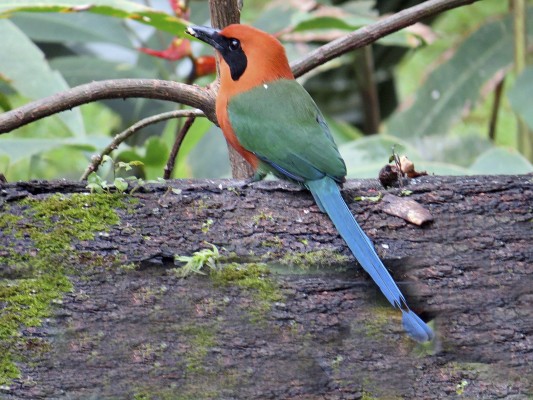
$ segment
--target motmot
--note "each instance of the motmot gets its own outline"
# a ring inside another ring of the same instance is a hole
[[[220,85],[216,100],[216,114],[218,122],[227,141],[254,169],[253,181],[261,180],[269,173],[298,184],[309,190],[320,210],[327,214],[359,263],[375,282],[391,305],[401,311],[403,326],[408,335],[418,342],[430,341],[434,336],[430,327],[409,308],[405,298],[377,254],[371,241],[356,221],[341,195],[339,187],[345,180],[346,167],[332,136],[325,119],[310,95],[294,78],[283,45],[273,36],[248,25],[232,24],[220,30],[202,26],[191,26],[187,28],[187,33],[212,46],[219,55],[219,71]]]

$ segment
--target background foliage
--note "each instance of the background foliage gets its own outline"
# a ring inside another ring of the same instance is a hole
[[[530,149],[520,148],[518,119],[533,131],[531,99],[533,91],[533,66],[517,72],[515,62],[512,2],[484,0],[472,5],[447,12],[434,19],[382,39],[372,46],[343,56],[318,68],[301,79],[327,117],[347,164],[350,177],[376,177],[379,170],[388,160],[392,147],[411,158],[419,169],[438,174],[532,173],[533,167],[525,156]],[[81,11],[76,0],[7,0],[0,5],[0,86],[0,106],[4,111],[80,84],[98,80],[121,78],[156,78],[191,82],[192,62],[201,55],[211,54],[211,49],[197,42],[192,43],[192,59],[181,41],[188,18],[195,24],[209,24],[207,2],[190,2],[190,9],[172,10],[172,1],[137,2],[122,0],[93,0],[94,7]],[[176,104],[147,99],[131,99],[92,103],[31,124],[0,136],[0,170],[9,181],[36,178],[79,178],[93,154],[109,143],[111,137],[142,118],[181,107]],[[413,1],[360,0],[352,1],[289,2],[285,1],[245,1],[241,20],[281,36],[291,60],[295,60],[334,37],[375,21],[381,14],[395,12],[417,3]],[[218,129],[205,119],[197,119],[187,136],[180,151],[173,177],[228,177],[230,173],[225,142]],[[147,179],[160,177],[181,121],[172,120],[146,127],[112,154],[114,159],[126,162],[140,160],[145,165],[134,170],[137,176]],[[213,75],[197,78],[194,82],[203,86],[213,80]],[[158,49],[160,58],[146,54],[139,48]],[[496,128],[489,134],[489,124],[497,109]],[[175,58],[163,50],[185,51]],[[525,17],[533,22],[533,8],[529,8]],[[493,106],[498,93],[502,93],[498,107]],[[528,39],[531,44],[533,32],[528,32]]]

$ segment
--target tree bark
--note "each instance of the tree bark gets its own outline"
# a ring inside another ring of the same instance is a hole
[[[176,398],[276,399],[443,398],[492,398],[521,399],[532,395],[533,357],[533,248],[531,176],[424,177],[410,182],[411,198],[429,209],[435,221],[420,228],[382,212],[379,201],[354,201],[355,196],[375,196],[380,189],[375,181],[349,181],[342,194],[412,306],[424,319],[432,321],[438,339],[423,347],[408,339],[401,328],[400,316],[386,302],[365,273],[358,266],[326,216],[319,211],[309,193],[285,182],[263,182],[243,189],[237,181],[173,181],[166,185],[148,185],[133,195],[137,202],[127,209],[119,209],[120,222],[91,240],[73,240],[68,258],[75,252],[85,255],[69,268],[74,289],[55,305],[53,315],[38,328],[21,329],[23,339],[47,342],[46,352],[20,349],[22,378],[1,387],[5,398]],[[211,246],[205,242],[215,244],[228,263],[236,261],[241,271],[260,261],[273,273],[260,277],[260,281],[272,284],[277,296],[270,297],[244,281],[220,283],[215,273],[179,279],[174,272],[173,255],[188,255]],[[68,182],[25,182],[0,185],[0,208],[2,214],[23,216],[17,227],[35,226],[24,197],[45,201],[56,192],[68,197],[85,191],[83,184]],[[18,253],[36,253],[30,239],[0,224],[0,250],[16,246]],[[4,260],[3,279],[16,269]],[[83,265],[96,257],[104,263],[98,267]]]
[[[210,0],[209,3],[212,27],[221,29],[231,24],[235,24],[240,22],[240,11],[237,0]],[[232,171],[232,177],[236,179],[243,179],[251,177],[253,174],[253,170],[246,160],[227,142],[230,163]],[[219,78],[219,60],[217,55],[217,83]]]

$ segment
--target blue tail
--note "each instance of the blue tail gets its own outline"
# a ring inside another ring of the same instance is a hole
[[[335,181],[327,176],[321,179],[305,182],[305,186],[310,190],[321,210],[327,213],[342,237],[346,242],[354,255],[361,265],[369,274],[391,304],[402,311],[403,315],[402,321],[405,331],[415,340],[421,342],[431,340],[434,335],[432,330],[413,312],[409,308],[404,297],[391,276],[379,258],[372,243],[356,221],[342,197],[339,189]]]

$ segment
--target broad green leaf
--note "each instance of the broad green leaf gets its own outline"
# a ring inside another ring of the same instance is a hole
[[[101,147],[110,140],[108,137],[96,137],[78,138],[48,138],[44,139],[32,138],[0,138],[0,156],[5,155],[9,157],[10,163],[15,163],[23,159],[52,150],[66,146],[87,151],[95,151],[97,147]]]
[[[364,137],[360,130],[348,123],[337,119],[331,118],[326,117],[326,121],[337,145],[340,145],[346,142]]]
[[[76,57],[57,57],[49,63],[60,71],[71,86],[75,86],[95,80],[115,79],[126,78],[156,78],[157,71],[153,69],[151,70],[125,63],[118,63],[87,56],[80,56]],[[122,124],[118,129],[122,130],[143,118],[171,110],[176,107],[174,103],[139,98],[138,99],[116,100],[104,101],[105,104],[121,117]],[[161,125],[154,124],[143,128],[141,135],[135,135],[132,144],[137,143],[137,137],[144,137],[160,133]]]
[[[434,161],[429,161],[422,158],[419,151],[413,146],[396,137],[381,134],[366,137],[338,146],[346,163],[347,169],[347,176],[350,178],[378,178],[379,172],[388,162],[391,154],[393,145],[397,155],[406,155],[415,165],[416,170],[420,172],[425,171],[431,175],[465,175],[469,174],[469,169],[449,163]]]
[[[510,16],[502,20],[488,23],[480,28],[461,44],[451,59],[441,65],[431,74],[423,85],[416,93],[416,100],[407,110],[395,114],[387,123],[387,130],[390,134],[404,138],[417,137],[447,133],[454,122],[460,119],[465,110],[471,108],[479,99],[481,87],[501,69],[511,64],[513,60],[513,33]]]
[[[52,12],[68,14],[73,13],[85,12],[132,20],[141,23],[152,26],[157,29],[169,32],[177,36],[184,37],[187,21],[157,10],[148,7],[132,1],[122,0],[94,0],[84,3],[77,0],[4,0],[0,5],[0,17],[9,17],[15,13],[20,12]]]
[[[88,135],[92,135],[104,137],[108,137],[108,141],[111,141],[111,136],[119,131],[121,121],[119,116],[108,107],[99,102],[94,102],[83,105],[81,109]]]
[[[159,137],[151,136],[145,143],[146,153],[145,151],[145,156],[142,160],[146,167],[156,167],[160,169],[164,166],[168,157],[169,150],[163,141]]]
[[[294,26],[293,31],[297,32],[321,30],[342,30],[348,32],[358,29],[373,23],[378,19],[367,17],[349,15],[345,15],[341,18],[330,16],[324,16],[314,17],[308,13],[297,13],[295,18],[297,19],[296,25]],[[413,35],[404,30],[392,33],[378,40],[377,43],[384,45],[407,46],[412,47],[418,44],[420,41],[409,40]]]
[[[0,55],[0,72],[10,85],[22,95],[31,99],[39,99],[66,90],[69,86],[58,72],[51,69],[40,49],[17,27],[9,20],[0,20]],[[77,108],[58,115],[75,137],[82,137],[86,135],[81,114]]]
[[[0,87],[0,110],[6,112],[11,110],[12,108],[12,107],[11,103],[6,95],[2,93],[1,88]]]
[[[111,18],[103,18],[98,15],[86,13],[64,14],[55,13],[51,14],[39,13],[17,13],[12,16],[11,20],[34,41],[39,42],[61,43],[70,42],[95,43],[93,42],[111,43],[128,48],[132,47],[131,42],[126,32],[126,29],[120,20]]]
[[[471,173],[484,175],[501,174],[524,174],[533,172],[533,167],[529,161],[522,156],[518,151],[508,148],[495,147],[481,154],[471,166],[469,169]]]
[[[348,177],[353,178],[376,178],[381,168],[388,163],[389,158],[392,153],[393,146],[396,153],[401,155],[405,154],[414,162],[420,158],[420,156],[414,147],[398,138],[382,134],[365,137],[339,146],[339,149],[346,164]]]
[[[527,124],[532,131],[533,129],[533,102],[532,104],[533,96],[533,67],[527,67],[517,79],[512,89],[508,93],[509,100],[513,109]]]
[[[323,29],[336,29],[349,31],[354,30],[374,22],[374,20],[370,18],[347,16],[344,18],[340,18],[329,16],[312,17],[307,13],[298,14],[298,16],[305,15],[305,18],[299,18],[300,20],[292,30],[296,32]]]
[[[186,137],[179,155],[174,177],[181,178],[193,177],[196,178],[227,178],[231,177],[231,172],[226,141],[220,129],[212,124],[205,118],[198,118]]]
[[[469,169],[456,165],[449,163],[430,161],[419,160],[415,163],[415,167],[418,172],[425,172],[429,175],[442,175],[440,176],[449,175],[468,175],[472,173],[469,170]]]
[[[423,137],[411,142],[413,146],[417,149],[419,154],[423,155],[424,160],[429,160],[433,162],[439,162],[456,165],[466,168],[483,152],[493,147],[492,143],[484,134],[474,131],[470,131],[459,134],[452,134]]]
[[[123,192],[128,188],[128,182],[126,182],[124,178],[118,177],[114,179],[114,184],[117,190],[122,193]]]
[[[57,57],[50,61],[51,67],[60,71],[70,85],[75,86],[95,80],[131,78],[156,78],[155,71],[146,70],[130,64],[113,62],[89,56],[77,56],[73,57]]]

